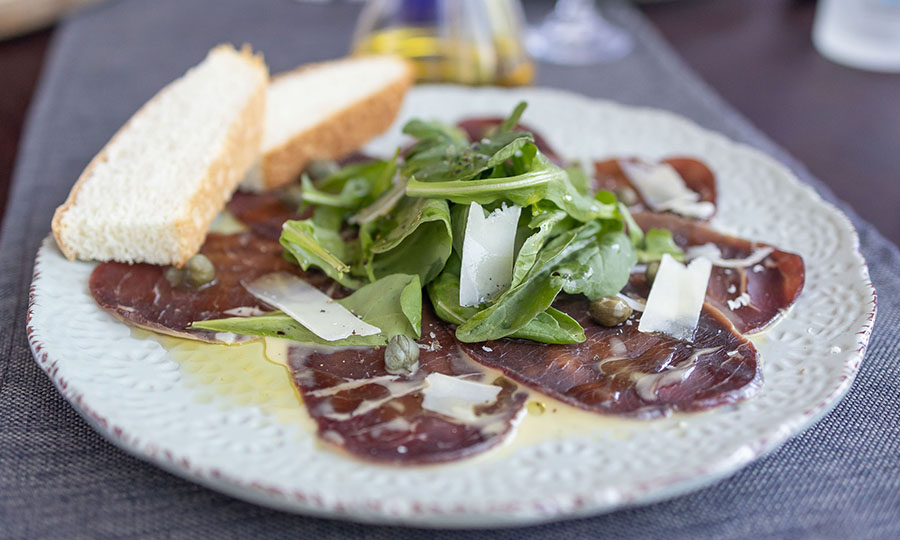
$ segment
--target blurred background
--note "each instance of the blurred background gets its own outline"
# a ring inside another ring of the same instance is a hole
[[[896,209],[900,191],[900,0],[674,0],[635,2],[678,53],[715,91],[806,165],[846,201],[896,243],[900,243],[900,213]],[[548,74],[604,78],[604,66],[627,58],[634,45],[632,36],[602,16],[606,3],[601,0],[373,0],[332,2],[357,11],[354,33],[347,35],[347,52],[392,52],[414,60],[418,80],[513,86],[535,84],[554,85]],[[106,0],[0,0],[0,200],[2,216],[25,115],[34,93],[48,49],[60,20],[80,9],[103,9]],[[293,2],[297,0],[256,0],[263,11],[267,2]]]

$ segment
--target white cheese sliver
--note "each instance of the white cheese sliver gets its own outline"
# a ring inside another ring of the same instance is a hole
[[[643,312],[645,308],[645,302],[641,300],[630,297],[622,293],[617,293],[617,297],[624,301],[633,311]]]
[[[692,341],[704,300],[712,265],[708,259],[700,257],[694,260],[686,267],[666,253],[662,259],[647,300],[638,328],[642,332],[661,332],[679,340]]]
[[[475,306],[489,300],[508,287],[512,279],[516,230],[521,210],[519,206],[504,206],[485,216],[481,206],[474,202],[470,204],[462,252],[459,302],[461,306]]]
[[[425,380],[427,386],[422,390],[423,396],[422,408],[428,410],[467,422],[474,422],[476,419],[474,407],[492,403],[496,400],[501,388],[497,386],[469,381],[437,373],[430,373]]]
[[[774,248],[766,246],[757,248],[748,256],[742,259],[724,259],[720,250],[714,243],[707,243],[688,247],[685,253],[685,257],[688,261],[698,257],[704,257],[709,259],[713,265],[725,268],[743,268],[752,266],[761,262],[774,252]]]
[[[689,189],[680,175],[671,165],[663,163],[649,163],[641,161],[620,160],[619,165],[652,211],[670,211],[683,216],[701,219],[708,219],[715,211],[715,207],[711,202],[699,200],[699,194]]]
[[[334,341],[354,335],[366,336],[379,334],[381,329],[365,322],[328,296],[300,278],[286,272],[275,272],[263,276],[249,283],[243,283],[244,288],[254,296],[274,307],[279,309],[321,338],[327,341]]]

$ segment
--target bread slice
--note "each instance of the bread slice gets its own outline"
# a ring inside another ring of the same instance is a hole
[[[273,77],[268,92],[265,130],[262,145],[261,166],[250,174],[242,184],[242,188],[257,191],[278,187],[297,179],[311,159],[337,159],[352,153],[372,138],[387,130],[399,111],[403,98],[413,79],[411,65],[395,56],[359,56],[304,66]]]
[[[77,181],[67,199],[55,212],[52,223],[53,233],[60,248],[69,259],[78,259],[182,265],[199,249],[211,223],[259,155],[263,131],[268,70],[261,56],[253,54],[247,46],[239,52],[229,45],[220,45],[210,51],[204,61],[162,89],[123,126],[88,165]]]

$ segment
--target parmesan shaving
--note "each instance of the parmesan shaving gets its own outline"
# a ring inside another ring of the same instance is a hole
[[[688,261],[701,257],[709,259],[714,266],[725,268],[744,268],[757,265],[768,257],[774,250],[774,248],[767,246],[755,249],[750,255],[745,258],[739,259],[727,259],[723,258],[722,253],[718,246],[712,243],[707,243],[688,247],[685,251],[685,257]]]
[[[482,206],[474,202],[470,206],[462,252],[459,302],[461,306],[476,306],[490,300],[510,285],[513,271],[515,238],[521,207],[505,205],[485,217]]]
[[[365,322],[328,296],[300,278],[286,272],[277,272],[265,275],[249,283],[243,283],[245,289],[257,298],[274,307],[279,309],[321,338],[327,341],[334,341],[346,338],[352,335],[367,336],[381,333],[381,329]]]
[[[475,406],[485,405],[495,402],[502,388],[498,386],[469,381],[437,373],[430,373],[425,380],[426,386],[422,392],[424,397],[421,408],[466,422],[476,422]]]
[[[683,216],[698,219],[707,219],[712,216],[715,211],[715,206],[709,201],[700,201],[700,195],[687,187],[683,179],[671,165],[663,163],[650,163],[639,161],[620,160],[619,165],[652,211],[670,211]]]
[[[686,267],[678,262],[668,254],[664,254],[647,300],[644,311],[640,320],[638,330],[645,333],[660,332],[682,341],[692,341],[704,300],[712,265],[707,258],[697,258]]]

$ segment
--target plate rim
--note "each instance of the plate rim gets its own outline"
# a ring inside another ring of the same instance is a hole
[[[855,260],[859,265],[861,282],[871,293],[871,307],[861,328],[857,328],[857,348],[843,361],[843,372],[827,396],[809,409],[782,422],[773,436],[744,441],[740,448],[709,465],[642,485],[629,495],[605,492],[576,493],[568,496],[565,504],[532,497],[519,502],[497,504],[411,505],[409,510],[399,510],[377,498],[349,504],[320,496],[316,491],[286,490],[260,481],[248,482],[229,476],[219,469],[194,464],[186,457],[161,448],[120,426],[112,424],[89,405],[87,398],[58,373],[58,359],[50,357],[32,324],[41,274],[41,265],[47,249],[57,249],[50,234],[42,242],[35,259],[26,315],[26,335],[34,358],[62,395],[96,432],[126,453],[157,466],[177,476],[246,501],[283,511],[369,523],[409,525],[419,527],[465,528],[523,526],[537,523],[602,514],[624,508],[654,503],[691,492],[716,483],[778,448],[813,425],[836,406],[849,389],[858,372],[869,342],[877,311],[877,293],[870,279],[867,263],[860,251],[859,235],[850,219],[837,207],[796,176],[792,170],[773,157],[756,148],[699,125],[691,119],[664,109],[629,105],[559,89],[538,87],[512,89],[463,87],[456,85],[422,85],[410,91],[456,91],[540,94],[580,101],[581,105],[619,108],[635,114],[651,113],[672,122],[684,125],[737,151],[746,153],[773,166],[803,190],[813,203],[839,219],[851,237]]]

